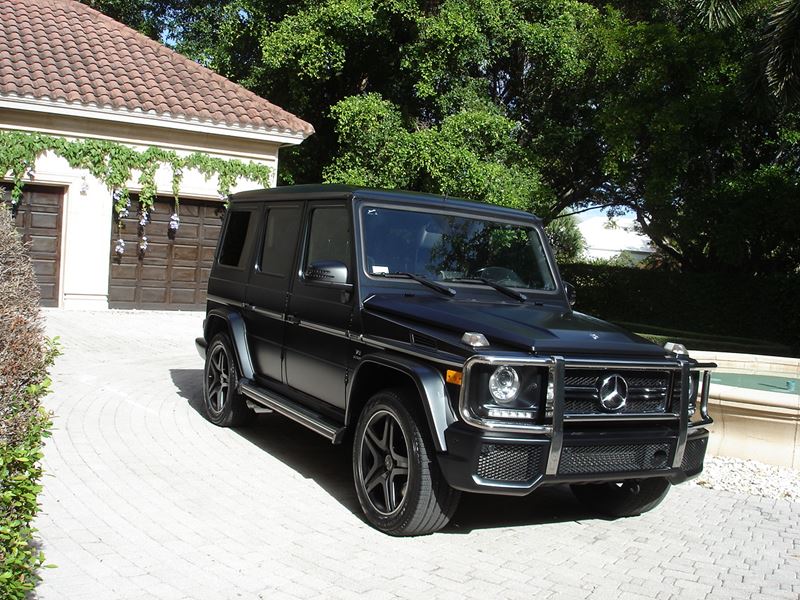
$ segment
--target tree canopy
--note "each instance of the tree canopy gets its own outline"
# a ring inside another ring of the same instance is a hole
[[[733,271],[751,274],[797,271],[800,260],[800,201],[800,114],[790,95],[771,94],[769,68],[790,74],[792,38],[782,39],[790,54],[789,62],[770,63],[762,49],[775,26],[776,2],[761,0],[735,3],[735,17],[716,27],[703,18],[704,2],[688,3],[676,0],[589,2],[573,0],[300,0],[94,0],[101,9],[175,45],[178,50],[313,123],[317,132],[302,145],[283,154],[280,181],[288,183],[327,181],[445,193],[522,208],[542,215],[565,256],[575,253],[579,241],[566,214],[591,207],[633,211],[641,229],[655,242],[665,265],[689,271]]]

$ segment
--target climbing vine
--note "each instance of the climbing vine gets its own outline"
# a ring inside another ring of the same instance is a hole
[[[175,199],[175,211],[170,219],[170,235],[174,236],[179,226],[179,190],[184,171],[194,168],[208,179],[215,174],[218,178],[218,194],[224,199],[239,178],[245,178],[269,187],[270,167],[234,159],[226,160],[197,152],[181,157],[174,151],[151,147],[141,151],[112,141],[93,139],[74,140],[41,134],[10,131],[0,131],[0,178],[10,178],[12,182],[11,197],[12,209],[21,201],[24,182],[35,180],[35,163],[38,156],[50,151],[66,160],[72,168],[85,170],[104,184],[112,193],[118,234],[122,226],[122,219],[128,216],[130,207],[130,194],[127,183],[132,179],[134,171],[138,171],[138,201],[140,253],[147,249],[146,229],[156,196],[155,173],[161,165],[168,165],[172,170],[172,192]],[[124,251],[124,241],[119,237],[115,251],[120,256]]]

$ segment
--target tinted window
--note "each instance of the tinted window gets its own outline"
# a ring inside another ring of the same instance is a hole
[[[543,290],[555,290],[555,284],[539,232],[534,227],[461,216],[430,213],[412,210],[366,207],[363,213],[365,248],[365,263],[368,273],[389,276],[393,273],[412,272],[435,280],[463,282],[485,279],[507,286]]]
[[[311,227],[306,261],[306,265],[321,260],[339,260],[350,268],[351,264],[350,253],[351,227],[347,209],[343,207],[326,207],[314,209],[312,216]]]
[[[229,215],[226,229],[219,255],[219,263],[226,266],[241,267],[244,256],[243,251],[252,236],[252,232],[254,228],[255,219],[252,211],[232,211]]]
[[[296,207],[279,207],[270,209],[268,213],[263,250],[260,265],[261,271],[268,274],[282,276],[287,276],[291,270],[295,251],[300,219],[300,209]]]

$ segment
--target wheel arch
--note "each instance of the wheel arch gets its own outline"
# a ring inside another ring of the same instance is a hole
[[[345,423],[348,427],[354,424],[367,401],[379,390],[400,387],[404,387],[416,392],[425,414],[430,434],[437,451],[442,452],[447,450],[444,432],[449,425],[456,421],[456,416],[450,405],[446,385],[441,373],[431,366],[404,357],[378,352],[364,357],[355,370],[348,393]]]
[[[214,336],[221,332],[227,333],[231,340],[239,371],[244,378],[251,379],[255,376],[247,342],[245,322],[240,313],[234,310],[225,308],[218,308],[209,312],[205,320],[204,337],[209,344]]]

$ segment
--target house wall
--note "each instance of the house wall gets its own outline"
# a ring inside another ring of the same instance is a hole
[[[85,171],[71,168],[66,160],[47,152],[36,161],[32,183],[64,187],[63,219],[62,223],[59,306],[64,308],[103,309],[108,308],[109,258],[112,229],[112,192]],[[211,135],[183,129],[178,121],[173,129],[158,127],[83,119],[50,113],[30,112],[0,108],[0,129],[38,132],[75,139],[94,138],[113,140],[140,150],[153,146],[172,150],[183,156],[198,151],[220,158],[253,161],[272,168],[271,185],[275,185],[280,143],[249,140],[236,136]],[[207,179],[195,170],[186,170],[183,175],[180,191],[182,197],[189,198],[219,200],[217,177]],[[157,194],[172,196],[172,175],[170,167],[161,167],[156,174]],[[261,188],[259,183],[239,180],[232,192]],[[140,190],[135,172],[128,186],[133,193]]]

